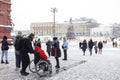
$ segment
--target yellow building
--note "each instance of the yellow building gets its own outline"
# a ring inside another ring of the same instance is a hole
[[[76,36],[90,36],[90,29],[96,27],[100,26],[97,24],[99,23],[94,22],[84,21],[81,21],[79,22],[74,23],[73,21],[74,32]],[[30,27],[30,31],[33,33],[35,33],[35,35],[43,35],[41,36],[45,35],[49,35],[51,36],[54,34],[52,33],[53,27],[53,22],[46,22],[42,23],[31,23]],[[67,30],[69,26],[69,23],[67,22],[63,23],[56,23],[55,26],[55,35],[58,36],[66,36]]]

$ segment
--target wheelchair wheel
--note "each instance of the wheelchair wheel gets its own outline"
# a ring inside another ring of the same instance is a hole
[[[52,73],[52,65],[45,60],[40,60],[36,65],[35,67],[37,75],[38,74],[41,78],[41,76],[45,76]]]
[[[29,66],[29,70],[34,73],[36,72],[35,67],[34,60],[35,59],[31,60]]]

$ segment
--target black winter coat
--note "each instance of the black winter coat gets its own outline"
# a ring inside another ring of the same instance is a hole
[[[88,43],[88,46],[91,50],[93,48],[94,44],[94,43],[91,39]]]
[[[8,50],[9,48],[8,44],[9,45],[9,43],[7,41],[7,39],[4,39],[0,42],[2,43],[1,50]]]
[[[83,42],[82,45],[82,50],[85,51],[86,51],[87,47],[87,43]]]
[[[29,38],[23,38],[22,40],[21,38],[20,45],[21,51],[20,49],[21,54],[24,53],[34,53],[34,52],[31,41]]]
[[[47,52],[50,52],[51,50],[52,42],[50,41],[49,40],[46,44],[47,48]]]
[[[98,43],[98,48],[101,49],[103,48],[103,43],[101,42]]]

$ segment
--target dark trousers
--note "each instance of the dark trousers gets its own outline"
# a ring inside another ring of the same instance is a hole
[[[67,60],[67,49],[65,49],[63,50],[64,54],[64,59]]]
[[[34,61],[35,65],[39,62],[40,58],[39,54],[36,52],[34,54]]]
[[[85,55],[85,51],[87,50],[83,49],[82,48],[83,54],[84,55]]]
[[[16,67],[20,68],[21,59],[20,55],[15,54],[16,63]]]
[[[50,52],[48,52],[49,58],[50,56]]]
[[[30,59],[28,53],[23,53],[21,54],[22,64],[22,70],[20,71],[25,72],[26,70],[26,69],[30,63]]]
[[[56,68],[60,68],[59,61],[59,57],[55,57],[56,61]]]

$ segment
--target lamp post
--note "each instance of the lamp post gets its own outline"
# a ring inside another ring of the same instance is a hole
[[[55,35],[55,13],[57,12],[57,8],[51,8],[51,12],[53,13],[53,24],[52,31],[54,37]]]

